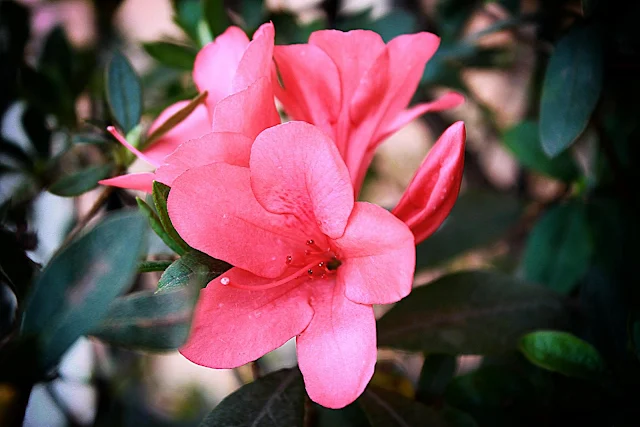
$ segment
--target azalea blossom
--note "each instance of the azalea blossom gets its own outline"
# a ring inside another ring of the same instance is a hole
[[[362,392],[372,376],[376,359],[375,320],[372,305],[398,301],[410,292],[415,268],[414,238],[408,227],[391,213],[376,205],[354,201],[354,191],[348,170],[334,142],[320,129],[304,122],[291,122],[270,128],[259,134],[251,148],[248,167],[219,162],[189,169],[174,180],[168,200],[169,215],[176,229],[189,245],[215,258],[230,262],[234,267],[202,290],[195,312],[190,338],[180,352],[194,363],[213,368],[232,368],[251,362],[296,336],[298,361],[308,394],[315,402],[330,408],[340,408],[354,401]]]
[[[457,199],[461,184],[464,166],[464,159],[466,132],[463,122],[456,122],[445,131],[431,149],[414,176],[392,213],[407,224],[415,235],[416,245],[434,233],[449,214]]]
[[[407,107],[417,88],[426,63],[434,54],[439,44],[439,37],[427,32],[397,36],[386,45],[378,34],[372,31],[360,30],[345,32],[334,30],[323,30],[312,33],[307,44],[276,46],[274,53],[274,91],[289,116],[296,120],[302,120],[317,125],[330,135],[335,142],[349,170],[354,187],[358,193],[377,146],[386,138],[417,117],[429,111],[438,111],[455,107],[463,102],[463,97],[456,93],[449,93],[431,103],[419,104],[411,108]]]
[[[239,27],[230,27],[198,53],[194,64],[193,79],[200,92],[207,92],[205,103],[198,105],[189,116],[141,152],[127,143],[123,137],[111,129],[112,134],[140,159],[149,164],[153,170],[165,164],[175,168],[169,155],[185,141],[201,137],[211,132],[228,132],[239,133],[253,140],[262,130],[281,122],[275,106],[270,72],[274,43],[274,24],[266,23],[257,30],[251,42]],[[100,181],[100,184],[151,192],[154,179],[170,185],[151,171],[124,175]],[[149,129],[150,134],[174,114],[189,104],[184,100],[170,106],[161,113]],[[227,157],[217,158],[209,152],[218,153],[226,149],[218,147],[208,147],[201,143],[203,160],[214,161],[229,161]],[[211,141],[217,138],[204,138]]]

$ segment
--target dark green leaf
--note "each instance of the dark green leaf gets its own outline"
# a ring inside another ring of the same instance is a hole
[[[138,273],[165,271],[172,263],[171,261],[153,261],[143,261],[138,264]]]
[[[485,192],[466,192],[459,197],[452,211],[441,227],[429,238],[416,247],[416,269],[432,267],[475,248],[481,247],[493,243],[502,237],[511,226],[515,224],[521,211],[521,206],[517,199],[510,196]]]
[[[532,330],[556,326],[562,319],[563,305],[558,295],[545,288],[523,283],[513,278],[490,271],[466,271],[445,276],[425,286],[414,289],[410,295],[399,302],[378,321],[378,345],[406,350],[452,354],[488,354],[499,353],[515,349],[519,338],[525,333]]]
[[[198,41],[198,26],[202,16],[201,4],[200,0],[177,0],[173,2],[175,11],[174,21],[179,25],[192,40]]]
[[[540,144],[538,123],[531,121],[524,121],[509,130],[505,133],[503,141],[508,148],[523,166],[553,178],[569,182],[576,180],[580,176],[580,172],[575,162],[570,153],[566,151],[551,159],[543,152]]]
[[[386,42],[400,35],[415,32],[417,27],[417,20],[415,16],[405,10],[398,8],[391,11],[382,17],[376,20],[372,19],[371,14],[371,9],[366,9],[360,12],[342,17],[338,20],[337,25],[338,29],[345,31],[360,29],[364,29],[377,32],[383,39]]]
[[[585,206],[579,201],[571,202],[551,208],[536,224],[529,236],[524,253],[522,264],[522,270],[524,278],[531,282],[542,284],[556,291],[569,294],[588,269],[592,251],[592,244],[586,216]]]
[[[448,427],[449,425],[441,414],[425,405],[407,398],[402,395],[371,386],[369,386],[358,400],[358,402],[363,409],[370,422],[372,427],[416,427],[424,426],[437,427]]]
[[[265,376],[241,388],[226,398],[203,420],[200,427],[232,426],[237,427],[267,427],[302,426],[304,419],[304,407],[305,393],[302,378],[298,369],[285,369]]]
[[[159,351],[176,349],[185,343],[189,333],[193,309],[197,300],[198,292],[191,288],[182,288],[157,294],[152,291],[137,292],[117,299],[110,305],[109,310],[100,325],[88,334],[115,345],[138,349]]]
[[[107,100],[112,116],[126,134],[139,124],[142,112],[142,88],[139,78],[127,58],[123,56],[120,52],[116,51],[107,66],[105,79]]]
[[[72,50],[64,30],[62,27],[56,27],[51,31],[46,40],[39,62],[39,67],[41,71],[52,77],[54,81],[65,86],[65,88],[69,88],[71,84],[73,76],[73,66],[72,61],[73,57]]]
[[[166,232],[171,238],[173,240],[186,251],[192,248],[181,238],[173,226],[169,217],[167,209],[167,199],[171,188],[163,184],[154,180],[153,185],[153,198],[157,213],[163,227]]]
[[[451,355],[441,354],[428,354],[425,358],[421,371],[416,390],[416,400],[426,404],[431,404],[438,400],[444,393],[447,386],[455,374],[456,366],[456,357]]]
[[[195,97],[184,107],[172,115],[152,132],[145,141],[143,147],[148,148],[161,137],[175,127],[184,120],[195,110],[197,106],[204,102],[209,92],[205,91],[200,93]]]
[[[438,0],[436,9],[438,17],[439,33],[445,43],[454,40],[463,30],[467,22],[481,2],[477,0]]]
[[[316,416],[316,427],[334,427],[338,426],[343,427],[372,427],[359,404],[355,402],[345,407],[338,410],[326,408],[320,405],[314,404],[311,409],[312,414]]]
[[[65,197],[74,197],[82,194],[94,188],[98,185],[98,181],[109,177],[112,170],[112,166],[108,164],[105,165],[93,166],[62,177],[55,181],[47,190],[53,194]]]
[[[75,340],[98,325],[108,310],[110,303],[124,290],[129,286],[136,272],[137,261],[143,247],[146,228],[144,218],[137,213],[127,212],[119,212],[108,217],[79,239],[74,241],[55,256],[38,278],[25,308],[21,332],[25,336],[36,336],[39,341],[41,352],[40,368],[48,369],[52,367]]]
[[[567,332],[553,331],[536,331],[522,337],[519,347],[525,356],[534,364],[542,368],[568,376],[588,379],[597,378],[604,372],[604,363],[597,350],[588,343]]]
[[[242,0],[241,15],[247,29],[252,30],[258,28],[262,23],[267,21],[265,18],[265,9],[264,0]]]
[[[139,208],[148,220],[151,228],[161,239],[168,247],[179,255],[183,255],[185,253],[185,249],[181,246],[172,238],[169,235],[165,230],[158,216],[148,204],[138,197],[136,200]]]
[[[540,108],[540,133],[542,148],[549,157],[554,157],[571,145],[585,129],[600,96],[602,85],[603,66],[602,47],[599,33],[595,27],[578,27],[573,29],[559,41],[547,67],[542,93]]]
[[[226,262],[214,259],[201,252],[192,249],[169,266],[162,275],[158,284],[158,291],[165,291],[188,286],[195,287],[199,289],[207,285],[212,280],[231,268]]]
[[[32,145],[40,157],[44,158],[48,158],[50,154],[51,131],[47,127],[45,114],[34,108],[27,108],[22,117],[22,121],[23,127]]]
[[[162,64],[179,69],[188,70],[192,70],[197,52],[197,51],[188,46],[181,45],[169,42],[161,42],[144,43],[143,46],[147,53]]]
[[[224,0],[202,0],[202,9],[205,20],[213,36],[216,37],[224,32],[228,28],[231,23],[224,6]]]

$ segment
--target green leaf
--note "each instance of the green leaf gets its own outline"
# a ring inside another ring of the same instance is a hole
[[[551,58],[545,74],[540,107],[540,133],[542,148],[549,157],[555,157],[572,144],[585,129],[601,94],[603,71],[603,60],[601,40],[596,27],[575,27],[559,41]]]
[[[262,377],[252,383],[246,385],[224,399],[201,423],[200,427],[236,426],[241,427],[267,427],[302,426],[304,421],[304,406],[305,396],[304,385],[298,368],[281,370]]]
[[[161,63],[170,67],[185,70],[192,70],[193,68],[197,51],[188,46],[167,42],[160,41],[160,42],[143,43],[143,46],[146,52],[156,60]]]
[[[184,120],[201,104],[206,100],[208,93],[209,92],[205,91],[196,96],[184,107],[172,115],[149,135],[141,148],[148,148],[161,137],[179,124]]]
[[[147,261],[143,261],[138,264],[138,273],[152,272],[163,271],[167,269],[172,263],[171,261],[154,261],[151,260]]]
[[[421,426],[438,427],[450,427],[441,414],[425,405],[407,398],[399,394],[387,391],[370,385],[357,401],[364,411],[372,427],[417,427]]]
[[[165,270],[160,279],[158,285],[158,291],[165,291],[188,286],[194,287],[199,289],[206,286],[212,280],[231,268],[231,266],[225,262],[212,258],[201,252],[192,249],[174,262]]]
[[[193,41],[198,41],[198,27],[200,20],[201,22],[202,14],[200,0],[177,0],[172,2],[174,5],[174,11],[175,13],[174,20]]]
[[[164,229],[171,239],[175,241],[178,245],[184,249],[183,253],[191,249],[187,243],[181,238],[173,226],[169,217],[167,209],[167,199],[171,188],[163,184],[154,180],[153,185],[153,193],[152,195],[158,216]]]
[[[252,30],[256,29],[264,22],[266,22],[265,16],[266,8],[265,10],[264,0],[242,0],[241,13],[242,18],[245,24],[245,30]]]
[[[77,144],[87,144],[98,145],[107,144],[111,141],[103,135],[98,133],[81,133],[73,135],[72,139],[72,143]]]
[[[56,195],[66,197],[74,197],[80,195],[97,187],[99,181],[109,177],[113,168],[112,165],[107,164],[105,165],[93,166],[62,177],[55,181],[48,189],[49,192]]]
[[[224,0],[202,0],[202,9],[204,18],[214,38],[223,33],[231,24],[224,5]]]
[[[467,191],[460,196],[450,214],[443,224],[433,235],[417,246],[416,251],[416,270],[428,267],[432,267],[475,248],[486,246],[500,239],[510,227],[514,225],[519,218],[521,211],[521,204],[514,197],[495,193]]]
[[[110,303],[131,284],[135,274],[138,258],[144,246],[146,228],[145,219],[136,212],[120,212],[109,216],[80,238],[72,242],[52,259],[36,281],[25,308],[22,326],[22,335],[37,337],[41,351],[40,369],[50,369],[70,346],[80,337],[98,325],[108,310]]]
[[[504,143],[520,163],[525,167],[550,177],[558,179],[567,182],[575,181],[580,175],[580,171],[576,163],[569,152],[564,152],[551,159],[542,150],[540,143],[538,123],[531,121],[524,121],[513,127],[504,134]]]
[[[408,12],[400,8],[391,10],[390,12],[378,19],[374,20],[371,16],[372,9],[368,8],[360,12],[342,17],[337,21],[337,28],[343,31],[362,29],[374,31],[378,33],[386,43],[400,35],[416,32],[417,27],[417,20],[415,16]]]
[[[536,331],[522,337],[519,347],[523,354],[534,364],[542,368],[568,376],[587,379],[600,377],[605,370],[604,363],[597,350],[588,343],[567,332],[553,331]]]
[[[65,32],[62,27],[55,27],[49,34],[45,42],[39,62],[39,68],[46,74],[59,84],[62,84],[67,90],[71,84],[73,73],[73,67],[72,60],[73,58],[72,49]]]
[[[588,270],[593,248],[584,204],[577,200],[571,202],[551,208],[535,225],[527,240],[521,267],[523,276],[528,281],[544,285],[558,292],[569,294]]]
[[[416,400],[426,404],[432,404],[438,400],[444,393],[447,386],[454,376],[456,368],[456,357],[451,355],[441,354],[428,354],[425,358],[420,374],[416,391]]]
[[[563,305],[559,296],[548,289],[523,283],[513,278],[490,271],[468,271],[447,275],[425,286],[414,289],[410,295],[396,304],[378,322],[378,345],[405,350],[452,354],[496,354],[515,349],[519,338],[525,333],[537,329],[559,326],[563,318]]]
[[[127,58],[116,50],[107,67],[105,79],[107,100],[111,114],[115,120],[125,133],[129,133],[140,121],[142,110],[142,88],[139,78]]]
[[[137,203],[140,210],[145,216],[147,218],[152,229],[168,247],[179,255],[182,255],[187,251],[174,240],[165,230],[158,216],[149,205],[140,198],[136,198]]]
[[[157,351],[177,349],[185,343],[188,337],[192,316],[198,293],[194,288],[183,288],[161,293],[150,291],[139,292],[118,298],[110,305],[109,310],[102,322],[98,327],[92,330],[89,334],[111,344],[130,348]]]

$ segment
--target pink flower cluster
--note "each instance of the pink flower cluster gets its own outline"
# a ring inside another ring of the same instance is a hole
[[[465,127],[460,121],[446,130],[426,158],[392,213],[378,206],[355,200],[376,147],[388,136],[423,113],[455,107],[464,100],[453,92],[431,103],[406,108],[417,87],[425,65],[436,50],[440,39],[429,33],[403,35],[385,44],[378,34],[368,31],[317,31],[306,44],[274,47],[274,25],[265,23],[255,34],[251,42],[239,28],[232,27],[199,52],[192,75],[199,90],[208,92],[207,102],[143,153],[121,141],[157,169],[153,173],[130,174],[102,181],[107,185],[149,191],[154,179],[172,187],[167,205],[173,225],[187,243],[194,248],[235,266],[202,290],[196,309],[190,339],[180,352],[191,361],[211,368],[233,368],[254,360],[296,336],[298,362],[310,398],[329,408],[340,408],[356,400],[373,376],[377,350],[373,304],[393,303],[410,294],[415,267],[415,245],[436,230],[454,205],[462,179]],[[185,100],[166,109],[154,123],[152,130],[185,105]],[[282,124],[273,99],[279,99],[292,122]]]

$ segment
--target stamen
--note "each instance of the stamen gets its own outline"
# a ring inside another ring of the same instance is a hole
[[[230,283],[230,286],[240,289],[249,290],[266,290],[271,289],[303,276],[305,270],[309,272],[311,267],[316,264],[316,261],[308,264],[299,270],[284,278],[273,282],[262,285],[252,286]]]
[[[140,159],[150,164],[156,168],[160,166],[160,163],[156,162],[143,153],[133,146],[116,130],[114,126],[108,126],[107,129],[108,132],[111,133],[114,138]]]

